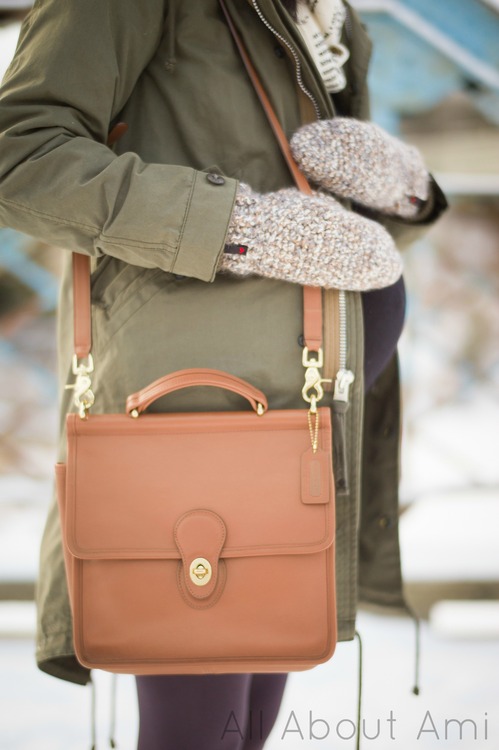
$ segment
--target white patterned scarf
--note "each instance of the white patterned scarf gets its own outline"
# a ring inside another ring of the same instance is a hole
[[[340,42],[342,31],[346,16],[346,10],[342,0],[298,0],[297,26],[303,37],[329,92],[334,93],[342,90],[346,85],[346,78],[342,67],[348,59],[350,54],[348,49]]]

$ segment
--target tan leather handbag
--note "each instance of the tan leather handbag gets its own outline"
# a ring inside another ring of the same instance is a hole
[[[90,264],[88,256],[73,253],[75,402],[79,412],[66,415],[67,460],[55,466],[57,490],[76,654],[83,666],[133,674],[174,674],[296,671],[309,669],[332,658],[336,643],[335,561],[335,519],[330,408],[317,406],[322,394],[322,297],[320,288],[304,287],[304,409],[269,410],[265,395],[246,381],[222,371],[205,369],[182,370],[166,375],[128,397],[124,414],[89,414],[94,398],[91,388],[92,357],[91,346]],[[210,386],[228,389],[241,395],[241,411],[205,413],[144,412],[153,401],[179,388]],[[285,152],[287,142],[274,116],[270,115],[279,138]],[[296,175],[301,189],[310,190],[302,175]],[[220,459],[230,454],[230,463]]]

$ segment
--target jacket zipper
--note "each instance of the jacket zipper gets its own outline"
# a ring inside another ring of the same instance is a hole
[[[347,348],[348,340],[347,323],[346,292],[342,290],[324,290],[324,378],[332,379],[333,384],[325,383],[324,391],[330,391],[334,389],[334,400],[349,402],[349,389],[355,378],[354,374],[347,366]],[[338,352],[330,343],[338,340]]]
[[[346,366],[347,341],[346,306],[345,292],[341,289],[338,294],[339,342],[339,369],[336,375],[334,387],[334,400],[348,403],[349,397],[349,388],[354,379],[354,375]],[[251,0],[254,9],[262,22],[280,42],[286,46],[291,53],[295,62],[296,78],[300,88],[313,104],[317,119],[321,119],[321,114],[319,106],[314,96],[305,86],[302,79],[301,66],[297,52],[294,48],[267,20],[258,4],[257,0]],[[324,370],[325,377],[334,372],[334,365],[332,361],[334,357],[333,351],[327,359]],[[351,20],[348,7],[346,10],[345,26],[347,35],[350,39],[351,31]],[[326,327],[327,326],[331,315],[326,315]],[[327,342],[332,340],[330,336],[325,336]]]
[[[336,491],[341,494],[349,494],[349,469],[347,459],[347,414],[350,404],[349,398],[350,394],[350,388],[356,376],[347,366],[347,346],[348,342],[347,323],[346,292],[340,289],[338,297],[339,335],[339,367],[335,377],[332,409],[333,423],[333,454],[334,472]]]
[[[351,19],[350,8],[349,7],[345,5],[345,9],[346,13],[345,18],[345,29],[346,35],[349,41],[351,40],[352,34],[352,23]]]
[[[345,291],[339,290],[337,296],[337,316],[326,313],[325,320],[325,359],[324,376],[333,375],[335,367],[335,353],[332,346],[326,352],[326,345],[335,340],[331,335],[330,325],[337,317],[339,321],[339,343],[338,368],[334,381],[333,409],[334,453],[335,477],[336,488],[339,492],[348,493],[349,489],[346,443],[346,415],[349,405],[349,389],[355,378],[354,374],[347,366],[347,325],[346,296]],[[299,88],[310,100],[314,108],[317,119],[321,119],[321,111],[315,98],[303,83],[300,60],[294,47],[267,21],[256,0],[251,0],[252,6],[265,26],[292,54],[295,64],[296,78]],[[351,34],[351,20],[347,7],[347,12],[345,21],[346,33],[349,38]],[[330,390],[326,383],[325,390]]]
[[[355,379],[354,373],[347,365],[347,343],[348,345],[346,294],[345,290],[340,290],[338,296],[339,338],[339,366],[335,379],[332,411],[333,415],[333,457],[335,469],[335,479],[336,491],[341,494],[349,494],[349,475],[347,459],[347,437],[346,432],[347,414],[350,404],[350,387]],[[349,43],[352,38],[352,21],[350,9],[346,4],[345,27],[345,33]]]
[[[301,64],[297,53],[293,46],[267,21],[256,0],[252,0],[252,4],[260,19],[263,23],[280,42],[286,46],[292,55],[295,63],[296,77],[298,85],[304,94],[309,98],[313,105],[317,119],[321,119],[321,112],[318,104],[314,96],[306,87],[303,82],[301,68]]]
[[[334,386],[334,400],[348,403],[349,397],[349,388],[354,379],[354,374],[346,367],[347,347],[346,299],[344,290],[339,290],[338,296],[339,340],[339,368],[336,375]],[[315,97],[305,86],[302,79],[301,66],[297,52],[294,48],[267,20],[258,4],[257,0],[251,0],[253,6],[261,21],[281,43],[285,45],[291,53],[295,62],[296,78],[300,88],[313,104],[317,119],[321,119],[321,112]],[[326,360],[324,371],[325,377],[334,372],[334,351]],[[346,8],[346,14],[345,23],[347,35],[350,38],[351,28],[351,21],[348,8]],[[326,315],[326,327],[328,328],[328,322],[332,315]],[[325,336],[326,342],[332,340],[330,336]]]
[[[347,367],[348,334],[347,321],[347,307],[346,292],[342,290],[324,290],[324,377],[332,380],[332,384],[324,383],[324,391],[333,391],[332,409],[333,427],[333,458],[335,483],[337,494],[349,494],[349,474],[347,458],[347,415],[350,405],[350,387],[355,378],[354,373]]]
[[[339,368],[336,376],[334,390],[334,400],[345,402],[349,402],[349,389],[355,378],[354,374],[351,370],[347,368],[347,333],[346,294],[344,290],[340,290],[338,298],[339,328],[340,326],[339,345]]]

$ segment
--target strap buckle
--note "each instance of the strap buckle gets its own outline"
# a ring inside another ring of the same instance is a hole
[[[91,387],[91,381],[90,374],[94,369],[93,356],[89,353],[87,359],[87,363],[82,362],[78,363],[78,359],[76,354],[73,355],[72,364],[72,371],[76,378],[74,383],[65,385],[65,389],[74,389],[73,404],[77,407],[80,418],[85,419],[88,411],[95,401],[95,397]]]
[[[326,379],[321,377],[320,369],[323,365],[323,351],[320,347],[315,356],[311,356],[307,347],[303,348],[302,363],[305,368],[305,383],[302,389],[302,395],[305,401],[311,405],[311,413],[315,414],[317,411],[317,403],[324,397],[324,390],[321,383],[331,383],[332,379]],[[315,390],[315,394],[310,392]]]

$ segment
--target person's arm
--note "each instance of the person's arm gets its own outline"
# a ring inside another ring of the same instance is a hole
[[[145,163],[131,151],[118,156],[106,145],[110,125],[122,109],[141,74],[155,52],[164,30],[167,0],[38,0],[23,24],[16,53],[0,88],[0,225],[9,226],[54,245],[93,256],[108,254],[134,265],[153,267],[207,281],[214,280],[234,203],[237,181],[227,177],[222,185],[208,181],[206,173],[182,166]]]

